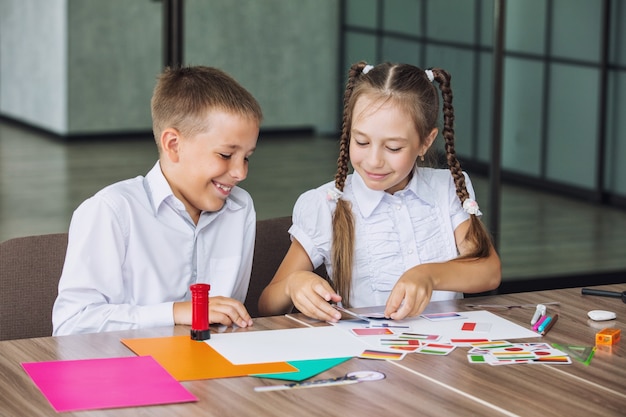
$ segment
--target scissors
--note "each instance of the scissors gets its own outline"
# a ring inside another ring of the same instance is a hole
[[[253,389],[256,391],[270,391],[294,389],[309,388],[324,386],[341,385],[351,384],[368,381],[373,381],[380,380],[385,378],[385,374],[377,371],[354,371],[340,377],[334,378],[322,379],[291,383],[282,385],[258,386]]]
[[[386,319],[383,313],[358,314],[354,312],[344,308],[336,304],[332,304],[332,307],[341,312],[358,319],[369,322],[372,320],[384,320]]]

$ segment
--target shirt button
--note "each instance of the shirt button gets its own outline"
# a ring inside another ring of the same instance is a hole
[[[410,248],[407,252],[409,253],[407,254],[412,254],[413,252],[412,248],[411,250]]]
[[[401,209],[401,205],[396,205],[396,210],[400,210]]]

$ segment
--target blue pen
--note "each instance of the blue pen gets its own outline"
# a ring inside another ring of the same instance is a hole
[[[549,316],[541,323],[537,330],[539,331],[537,332],[543,332],[543,331],[552,319],[554,317],[550,316]]]

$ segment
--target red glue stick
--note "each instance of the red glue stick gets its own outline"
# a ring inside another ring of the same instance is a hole
[[[199,284],[192,284],[190,288],[192,295],[192,316],[191,339],[194,340],[205,340],[210,339],[209,318],[209,295],[210,285],[201,283]]]

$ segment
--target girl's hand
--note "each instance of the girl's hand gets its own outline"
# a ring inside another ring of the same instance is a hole
[[[410,269],[403,274],[395,284],[387,301],[384,316],[395,320],[399,320],[405,318],[419,315],[426,307],[430,301],[434,287],[433,278],[425,271],[427,270],[419,265]]]
[[[330,303],[336,303],[341,301],[341,297],[334,291],[328,282],[313,272],[303,271],[298,271],[291,274],[288,278],[286,289],[287,294],[290,298],[297,309],[302,313],[309,317],[324,321],[338,322],[341,318],[341,313],[332,307]]]
[[[234,324],[240,327],[246,327],[251,326],[253,322],[244,305],[240,302],[234,299],[226,297],[219,296],[217,297],[209,297],[209,319],[210,323],[217,323],[229,326]],[[174,302],[174,318],[175,324],[192,325],[192,301]]]

